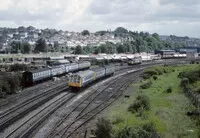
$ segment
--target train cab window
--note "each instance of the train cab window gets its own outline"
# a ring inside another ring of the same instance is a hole
[[[74,82],[74,76],[73,74],[70,78],[70,82]]]
[[[70,79],[71,82],[76,83],[80,83],[80,77],[75,75],[72,75]]]
[[[76,83],[80,83],[80,77],[78,76],[76,76],[75,81]]]

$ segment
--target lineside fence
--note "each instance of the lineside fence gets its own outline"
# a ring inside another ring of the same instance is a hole
[[[197,92],[192,92],[190,89],[185,86],[184,87],[184,91],[186,95],[192,102],[197,108],[197,109],[200,113],[200,94],[196,93]]]

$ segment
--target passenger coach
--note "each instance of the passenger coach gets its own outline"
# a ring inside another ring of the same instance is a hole
[[[72,88],[73,89],[80,89],[86,86],[87,85],[88,85],[97,80],[105,77],[113,75],[115,71],[115,66],[111,65],[112,66],[107,66],[96,68],[91,69],[86,71],[81,71],[70,76],[68,83],[68,86]]]
[[[25,71],[22,76],[23,76],[22,79],[23,84],[25,87],[30,86],[34,84],[48,79],[53,77],[58,76],[71,72],[76,72],[82,70],[89,69],[91,65],[90,62],[77,62],[79,63],[74,63],[63,65],[55,66],[48,68],[44,68],[31,71]]]

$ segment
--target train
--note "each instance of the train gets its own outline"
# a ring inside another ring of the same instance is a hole
[[[91,69],[85,71],[81,71],[73,74],[71,75],[68,82],[68,86],[73,90],[79,90],[92,83],[96,81],[105,77],[112,76],[114,74],[115,70],[115,66],[113,65],[107,65],[109,66],[105,66]]]
[[[128,65],[132,65],[141,64],[142,62],[142,58],[136,58],[132,59],[128,59],[127,63]]]
[[[162,55],[161,59],[174,59],[183,58],[187,58],[187,54],[183,54],[175,53],[174,54],[168,55]]]
[[[91,63],[86,61],[84,62],[70,63],[68,64],[56,66],[51,67],[47,67],[40,69],[33,70],[31,71],[27,71],[23,72],[22,77],[22,82],[24,87],[32,86],[33,85],[39,82],[41,82],[51,78],[57,76],[63,75],[67,73],[80,71],[82,70],[89,69],[91,65]]]

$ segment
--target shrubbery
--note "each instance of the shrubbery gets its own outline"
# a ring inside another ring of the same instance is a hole
[[[28,66],[25,64],[20,64],[16,63],[18,64],[14,64],[10,66],[10,71],[24,71],[28,69]]]
[[[168,66],[160,66],[158,67],[154,67],[145,71],[144,72],[142,77],[144,78],[142,79],[148,79],[152,77],[152,76],[161,75],[165,73],[173,72],[176,71],[172,68],[174,67]]]
[[[167,93],[172,93],[172,88],[173,87],[169,86],[168,87],[166,90]]]
[[[109,120],[103,118],[99,118],[97,123],[96,124],[96,128],[95,132],[96,138],[111,138],[112,126]]]
[[[147,89],[151,87],[152,83],[153,82],[149,81],[145,83],[140,85],[140,88],[145,89]]]
[[[157,75],[157,72],[154,70],[148,70],[143,73],[147,74],[151,75],[149,76]]]
[[[192,83],[196,82],[196,81],[200,80],[200,70],[193,70],[191,71],[186,71],[179,73],[178,77],[183,79],[184,78],[188,78],[189,82]]]
[[[119,132],[115,137],[116,138],[158,138],[160,137],[158,133],[154,124],[152,123],[148,123],[146,124],[145,124],[139,127],[127,127],[127,126],[125,127],[120,131]]]
[[[181,83],[181,85],[180,83],[181,87],[186,87],[189,83],[189,79],[187,78],[182,78]]]
[[[12,75],[14,74],[8,74],[10,75],[6,74],[7,75],[3,74],[0,74],[0,97],[2,98],[6,96],[6,94],[13,94],[17,92],[20,88],[21,82],[21,76],[20,76],[16,74]]]
[[[153,79],[156,80],[157,80],[157,76],[153,76]]]
[[[135,113],[141,110],[143,111],[146,110],[150,110],[150,101],[148,96],[144,95],[141,95],[137,96],[136,100],[133,102],[135,103],[133,103],[128,107],[128,111],[133,112],[131,113]]]
[[[190,63],[191,64],[195,64],[195,61],[192,60]]]
[[[114,117],[114,121],[113,119],[112,124],[118,124],[124,121],[125,120],[120,117],[116,117],[115,119]]]

